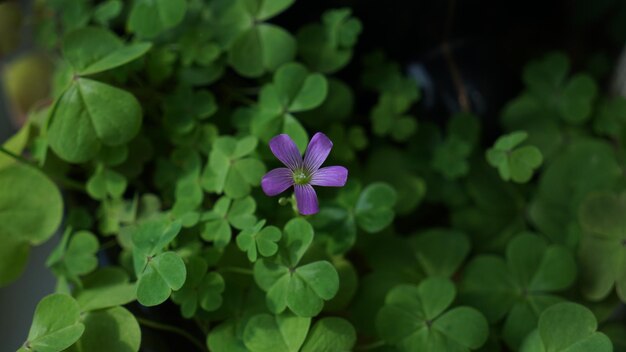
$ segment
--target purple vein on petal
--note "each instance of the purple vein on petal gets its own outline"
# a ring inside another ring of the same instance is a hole
[[[318,201],[316,193],[312,186],[307,184],[308,185],[296,185],[294,186],[297,205],[299,212],[303,215],[311,215],[317,213],[319,209],[318,205]]]
[[[292,170],[299,168],[302,164],[302,158],[297,147],[291,138],[286,134],[280,134],[270,140],[269,145],[272,152],[283,164]]]
[[[333,144],[331,140],[324,134],[318,131],[312,138],[306,150],[304,160],[304,165],[310,172],[314,172],[321,166],[328,156],[332,148]]]
[[[328,167],[324,167],[319,169],[313,173],[310,184],[316,186],[339,187],[344,186],[347,180],[348,175],[348,171],[345,167],[341,166],[330,166]]]
[[[294,183],[291,170],[287,168],[277,168],[270,171],[264,175],[261,181],[261,186],[265,194],[269,196],[274,196],[279,194],[283,192],[293,185]]]

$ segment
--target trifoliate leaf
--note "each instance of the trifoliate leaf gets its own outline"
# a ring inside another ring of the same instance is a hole
[[[68,228],[59,244],[51,254],[46,263],[50,267],[61,276],[65,276],[69,279],[77,280],[78,276],[86,274],[96,269],[98,262],[96,255],[99,248],[99,242],[96,236],[90,232],[86,231],[79,231],[70,236],[71,230]]]
[[[581,351],[610,352],[614,350],[611,342],[607,336],[602,333],[596,331],[597,327],[596,319],[591,311],[585,307],[576,303],[564,302],[552,306],[544,311],[540,316],[537,329],[527,337],[519,351],[525,352],[544,351],[564,352],[569,351]]]
[[[514,238],[506,248],[506,262],[497,256],[489,255],[479,256],[467,265],[461,289],[461,301],[480,309],[491,323],[495,323],[506,316],[502,332],[504,340],[511,348],[518,349],[524,338],[535,327],[541,311],[563,299],[552,293],[566,289],[574,282],[576,275],[576,264],[570,251],[561,245],[548,245],[544,239],[534,234],[523,234]]]
[[[284,230],[284,235],[281,241],[278,261],[263,259],[256,261],[254,268],[254,277],[260,288],[267,292],[267,305],[271,312],[278,314],[284,311],[287,307],[298,316],[309,317],[317,315],[323,309],[323,302],[332,299],[339,289],[339,278],[336,270],[329,262],[319,261],[304,265],[298,266],[299,262],[313,240],[313,230],[310,224],[304,219],[296,218],[287,223]]]
[[[273,82],[264,86],[260,92],[259,101],[259,113],[253,117],[251,124],[251,132],[263,140],[268,141],[277,134],[285,133],[291,136],[302,154],[308,141],[308,135],[306,131],[292,114],[313,109],[321,104],[327,96],[328,85],[324,76],[318,73],[310,73],[303,65],[296,63],[288,63],[281,66],[274,75]]]
[[[187,2],[184,0],[134,0],[127,22],[127,27],[130,32],[136,33],[139,37],[151,38],[155,37],[164,31],[178,25],[184,18],[187,8]]]
[[[247,252],[248,259],[252,262],[256,262],[259,253],[264,257],[268,257],[273,255],[278,251],[278,247],[277,243],[280,239],[282,235],[281,230],[273,226],[263,227],[265,224],[265,220],[262,220],[253,227],[244,230],[240,232],[236,239],[237,245],[241,250]]]
[[[222,304],[222,293],[225,287],[224,280],[219,273],[211,272],[207,272],[208,265],[205,260],[198,257],[190,257],[186,266],[187,268],[187,277],[183,286],[180,290],[173,293],[172,298],[175,302],[181,305],[181,314],[188,319],[194,316],[198,307],[208,311],[213,311],[219,308]]]
[[[362,29],[361,21],[351,16],[351,10],[347,8],[328,10],[323,15],[323,20],[321,24],[315,24],[306,26],[299,31],[297,36],[298,42],[298,50],[304,61],[308,66],[317,71],[325,73],[333,73],[344,67],[348,63],[352,57],[352,50]]]
[[[127,181],[122,175],[115,171],[100,166],[89,179],[86,185],[86,190],[93,199],[102,200],[108,196],[115,198],[120,198],[126,189],[127,185]]]
[[[207,192],[216,193],[224,193],[231,198],[235,199],[244,197],[250,193],[251,187],[259,185],[262,177],[266,170],[264,164],[259,160],[253,157],[249,156],[254,149],[245,148],[250,145],[250,137],[238,141],[231,137],[220,137],[214,141],[214,147],[209,156],[209,161],[202,175],[201,183],[203,187]],[[244,151],[248,153],[243,154]]]
[[[456,351],[468,351],[477,349],[485,343],[488,333],[487,321],[481,313],[472,308],[466,307],[458,307],[447,311],[455,296],[455,287],[448,279],[433,277],[425,280],[418,286],[410,285],[398,285],[387,294],[383,308],[379,311],[376,321],[379,332],[384,341],[395,346],[401,351],[416,351],[427,350],[435,352]]]
[[[103,145],[110,146],[117,146],[128,142],[137,135],[141,125],[142,115],[141,106],[133,95],[121,89],[99,82],[83,78],[77,78],[71,85],[56,101],[51,112],[48,134],[50,146],[54,152],[64,160],[75,163],[84,162],[94,157]]]
[[[228,61],[238,73],[246,77],[258,77],[268,71],[276,70],[280,65],[293,59],[296,52],[296,42],[290,33],[279,27],[263,22],[283,11],[292,4],[294,0],[284,0],[269,2],[258,0],[247,1],[244,6],[233,4],[231,15],[238,19],[234,21],[241,27],[236,29],[239,33],[235,38],[228,51]]]
[[[494,167],[498,168],[501,178],[506,181],[512,180],[518,183],[525,183],[529,181],[533,174],[534,170],[541,166],[543,159],[541,152],[537,147],[531,146],[524,146],[517,148],[518,145],[524,141],[528,137],[527,133],[522,131],[513,133],[500,137],[495,143],[493,147],[486,151],[487,162]]]
[[[80,309],[77,302],[70,296],[63,294],[52,294],[42,299],[36,307],[32,323],[27,340],[24,344],[25,351],[31,350],[45,352],[59,352],[64,350],[70,346],[82,336],[85,326],[81,322]]]
[[[597,90],[596,84],[591,77],[585,74],[577,74],[568,79],[567,75],[570,68],[569,60],[563,53],[551,53],[540,59],[532,62],[524,68],[523,79],[529,91],[535,98],[544,112],[550,112],[552,116],[558,116],[566,122],[577,125],[583,123],[590,117]]]
[[[63,45],[63,54],[78,75],[89,75],[109,70],[125,64],[134,60],[144,55],[151,47],[151,43],[137,43],[126,45],[113,33],[103,28],[85,27],[71,32],[64,38]]]
[[[289,313],[276,316],[265,314],[257,315],[251,318],[246,325],[243,336],[245,346],[252,352],[267,352],[271,351],[282,352],[298,352],[306,337],[309,329],[311,319],[295,316]]]
[[[137,298],[140,303],[145,306],[154,306],[163,303],[170,295],[172,291],[179,290],[184,284],[186,277],[186,269],[183,261],[175,252],[164,252],[148,259],[144,269],[141,271],[137,272],[138,279],[137,286]]]
[[[231,226],[242,231],[255,225],[257,219],[254,215],[256,208],[256,204],[253,198],[249,196],[244,198],[235,200],[234,201],[227,197],[221,197],[215,204],[213,209],[202,216],[203,228],[201,235],[204,240],[212,241],[216,247],[223,248],[231,242],[232,232]]]

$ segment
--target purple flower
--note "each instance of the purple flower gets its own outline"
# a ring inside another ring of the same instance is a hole
[[[313,186],[340,187],[345,185],[349,171],[344,166],[332,166],[320,168],[332,149],[333,143],[325,134],[318,132],[312,138],[307,148],[303,159],[293,140],[286,134],[281,134],[270,140],[269,145],[272,152],[286,167],[273,169],[264,176],[261,182],[262,188],[266,195],[273,196],[280,194],[292,186],[294,187],[297,206],[301,214],[308,215],[317,213],[319,209],[317,196]]]

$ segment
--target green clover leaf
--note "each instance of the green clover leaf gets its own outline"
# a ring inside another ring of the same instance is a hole
[[[59,352],[64,350],[70,346],[80,338],[83,333],[85,326],[81,323],[80,310],[77,302],[70,296],[63,294],[52,294],[42,299],[38,304],[35,310],[32,324],[26,341],[20,352],[34,351],[49,352]]]
[[[245,346],[252,352],[263,352],[267,351],[286,352],[298,352],[305,340],[310,326],[311,319],[297,316],[290,313],[284,313],[280,315],[274,316],[267,314],[257,315],[251,318],[246,325],[243,336]]]
[[[65,232],[60,242],[50,255],[46,263],[47,266],[52,268],[59,276],[64,276],[75,281],[79,281],[77,277],[91,272],[97,268],[98,262],[96,255],[99,248],[99,242],[96,236],[90,232],[86,231],[79,231],[70,236],[72,230],[68,228]]]
[[[592,109],[597,92],[597,87],[593,79],[585,74],[578,74],[566,79],[570,67],[569,60],[563,53],[551,53],[540,59],[532,62],[525,67],[523,74],[523,79],[529,91],[541,105],[543,109],[554,112],[566,122],[578,125],[585,122],[591,115]]]
[[[245,251],[250,262],[254,262],[257,260],[259,252],[264,257],[269,257],[275,254],[278,250],[277,242],[281,239],[282,235],[281,230],[273,226],[264,227],[266,220],[261,220],[253,227],[247,228],[240,232],[236,239],[237,246],[243,251]]]
[[[20,163],[16,163],[0,168],[0,238],[3,244],[0,248],[0,287],[17,279],[26,265],[31,245],[38,245],[49,239],[55,232],[61,223],[63,212],[63,202],[60,192],[55,184],[47,178],[45,174],[38,170]]]
[[[131,230],[131,236],[134,247],[134,252],[138,258],[139,265],[135,264],[135,270],[140,271],[148,257],[159,253],[177,236],[181,229],[181,225],[180,221],[172,221],[163,216],[158,216],[142,222],[134,226]]]
[[[78,341],[65,351],[70,352],[106,352],[110,351],[129,352],[135,352],[139,351],[141,340],[141,331],[138,323],[133,314],[126,309],[118,306],[102,310],[92,311],[85,314],[82,320],[85,327],[84,332]]]
[[[137,43],[126,45],[113,33],[103,28],[88,27],[84,27],[69,33],[63,40],[63,54],[74,70],[76,74],[83,76],[106,71],[121,66],[138,58],[144,55],[151,47],[151,43]]]
[[[140,303],[145,306],[153,306],[161,304],[170,296],[172,292],[180,289],[184,284],[186,277],[186,269],[183,260],[175,252],[164,252],[148,259],[145,268],[141,271],[137,273],[138,277],[137,288],[137,298]]]
[[[623,133],[626,114],[626,98],[620,97],[616,97],[609,99],[605,99],[600,102],[594,117],[593,124],[594,131],[599,134],[620,138]]]
[[[539,318],[538,328],[526,338],[520,350],[521,352],[552,351],[557,352],[578,351],[610,352],[614,350],[611,342],[607,336],[602,333],[596,331],[597,327],[597,322],[595,317],[589,309],[579,304],[568,302],[563,302],[546,309]]]
[[[121,0],[107,0],[96,6],[93,13],[93,18],[95,22],[103,26],[103,27],[107,27],[110,21],[114,20],[121,13],[123,8],[123,4]]]
[[[468,174],[469,170],[469,165],[468,158],[476,146],[479,138],[480,126],[478,118],[472,114],[466,113],[458,113],[451,118],[447,125],[447,137],[441,144],[437,145],[431,163],[433,168],[449,180],[457,179]]]
[[[394,207],[397,199],[396,192],[391,186],[382,182],[376,182],[369,185],[362,190],[357,183],[350,183],[339,192],[338,203],[322,207],[319,213],[312,218],[312,223],[318,232],[316,237],[325,243],[330,253],[335,254],[342,254],[349,250],[354,244],[356,240],[357,227],[369,233],[376,233],[381,231],[391,224],[395,216]]]
[[[233,2],[235,14],[239,19],[236,23],[240,24],[236,31],[238,33],[228,50],[228,62],[240,75],[247,77],[258,77],[269,71],[277,69],[280,65],[293,59],[296,52],[296,42],[290,33],[279,27],[264,22],[284,11],[292,4],[295,0],[282,0],[270,2],[259,0]]]
[[[163,105],[165,124],[170,132],[182,135],[190,134],[197,126],[199,122],[210,117],[216,113],[217,109],[215,98],[212,93],[206,90],[201,90],[195,91],[186,86],[181,86],[171,95],[166,98]]]
[[[506,251],[506,261],[494,255],[484,255],[476,257],[466,268],[461,288],[461,301],[479,309],[492,324],[505,318],[502,332],[504,341],[512,348],[517,349],[524,338],[536,325],[540,313],[548,307],[563,300],[553,293],[566,289],[573,284],[576,277],[576,263],[571,252],[565,247],[558,245],[550,245],[541,237],[531,234],[521,234],[509,242]]]
[[[220,137],[216,139],[213,145],[213,149],[209,157],[209,161],[202,175],[201,183],[203,187],[207,192],[214,193],[224,193],[231,198],[235,199],[247,196],[250,192],[252,186],[259,186],[262,177],[266,171],[264,164],[256,158],[249,155],[256,149],[258,141],[254,136],[249,136],[239,140],[232,137]]]
[[[135,272],[138,278],[137,285],[137,299],[142,305],[151,306],[160,304],[168,298],[173,290],[179,290],[185,282],[186,272],[185,264],[178,254],[171,252],[162,253],[163,249],[176,237],[182,227],[180,221],[173,222],[163,217],[145,221],[132,230],[131,235],[133,246],[133,261]]]
[[[224,280],[219,273],[211,272],[207,272],[208,268],[208,263],[203,259],[199,257],[189,257],[187,264],[187,277],[182,288],[172,294],[172,300],[181,305],[181,312],[182,316],[189,319],[195,315],[198,307],[199,306],[206,311],[213,311],[218,309],[222,304],[222,293],[225,288]]]
[[[135,33],[140,37],[151,38],[155,37],[167,30],[179,24],[183,19],[187,10],[187,2],[184,0],[134,0],[127,22],[127,27],[130,32]]]
[[[302,28],[297,35],[299,53],[306,64],[316,71],[329,74],[339,70],[349,63],[352,57],[352,50],[362,29],[362,25],[359,20],[351,16],[352,11],[348,8],[327,10],[322,16],[322,23],[309,25]]]
[[[254,277],[259,287],[267,293],[266,299],[267,305],[271,312],[278,314],[288,308],[298,316],[307,317],[315,316],[322,310],[324,302],[333,298],[339,290],[339,280],[337,272],[331,263],[324,261],[319,261],[299,266],[299,262],[313,240],[313,228],[305,219],[297,218],[290,221],[285,225],[283,237],[281,241],[279,254],[276,262],[265,259],[258,260],[254,267]]]
[[[580,206],[579,219],[584,231],[580,243],[578,256],[581,269],[582,284],[581,288],[584,295],[589,299],[596,301],[603,299],[608,296],[615,286],[617,294],[622,301],[626,301],[626,281],[621,263],[624,259],[624,244],[626,240],[626,222],[623,214],[626,209],[626,194],[595,193],[597,194],[590,194]],[[607,268],[616,268],[608,271]]]
[[[519,131],[498,138],[493,147],[486,151],[486,158],[490,165],[497,168],[502,179],[506,181],[511,180],[518,183],[527,183],[533,175],[533,171],[542,165],[543,157],[540,150],[534,146],[524,146],[516,148],[521,143],[528,138],[527,132]]]
[[[108,196],[115,198],[121,198],[126,189],[127,185],[127,181],[125,177],[116,171],[103,167],[103,165],[99,165],[92,176],[87,180],[86,189],[88,193],[93,199],[102,200]]]
[[[291,136],[302,154],[308,142],[308,135],[302,126],[292,114],[309,110],[321,105],[327,95],[328,85],[324,75],[317,73],[310,73],[303,65],[291,62],[283,65],[275,72],[272,83],[266,84],[262,89],[259,97],[258,116],[254,116],[250,128],[252,133],[267,142],[278,133],[285,133]]]
[[[129,282],[129,277],[126,271],[118,267],[104,267],[82,278],[82,287],[75,292],[75,297],[83,312],[98,310],[105,308],[110,308],[132,302],[136,299],[136,285]]]
[[[376,135],[383,136],[391,135],[394,140],[402,142],[407,140],[417,131],[417,120],[411,115],[407,113],[410,107],[419,97],[417,87],[414,82],[406,80],[404,88],[398,92],[384,92],[379,98],[378,102],[371,112],[371,118],[374,132]]]
[[[244,230],[253,226],[257,220],[254,214],[256,209],[256,204],[253,198],[249,196],[241,199],[233,200],[225,196],[218,199],[212,210],[202,215],[201,220],[204,223],[201,235],[204,240],[208,241],[212,241],[217,248],[224,248],[230,243],[232,236],[232,231],[231,226],[240,230]]]
[[[48,133],[50,146],[54,152],[66,161],[76,163],[84,162],[94,157],[103,146],[117,146],[127,143],[137,135],[141,126],[142,112],[140,104],[132,94],[118,88],[86,78],[76,78],[55,102],[51,112]]]
[[[453,351],[468,351],[477,349],[483,345],[487,339],[488,331],[487,321],[481,313],[470,307],[457,307],[447,311],[455,296],[455,289],[453,284],[447,279],[432,277],[425,280],[418,286],[410,285],[400,285],[393,288],[387,295],[384,305],[379,312],[376,321],[378,330],[384,341],[395,346],[401,351],[419,351],[426,350],[436,352]]]

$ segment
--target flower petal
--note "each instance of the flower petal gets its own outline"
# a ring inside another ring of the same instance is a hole
[[[348,169],[342,166],[330,166],[319,169],[313,173],[310,184],[316,186],[339,187],[344,186],[347,180],[348,174]]]
[[[291,170],[287,168],[277,168],[270,171],[264,175],[261,181],[261,186],[265,194],[269,196],[274,196],[279,194],[283,192],[287,189],[294,184]]]
[[[311,172],[317,171],[324,161],[325,161],[331,150],[333,145],[332,141],[324,134],[318,131],[312,138],[306,149],[304,160],[304,166]]]
[[[307,184],[308,185],[295,185],[295,195],[299,212],[303,215],[309,215],[317,213],[319,211],[318,202],[317,196],[315,191],[312,186]]]
[[[283,164],[292,170],[299,168],[302,164],[302,158],[298,149],[296,145],[290,137],[286,134],[280,134],[270,140],[269,145],[272,152]]]

